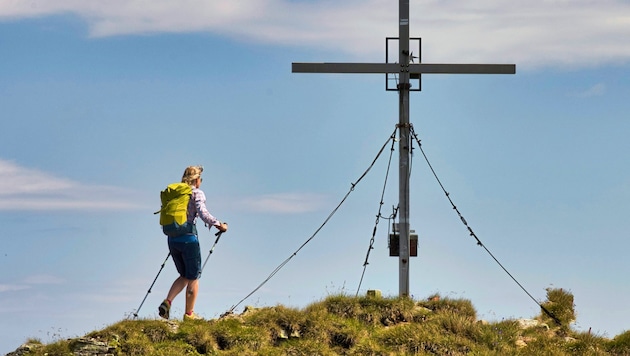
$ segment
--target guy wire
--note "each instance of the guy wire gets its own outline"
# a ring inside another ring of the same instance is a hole
[[[436,173],[422,147],[421,141],[420,140],[415,132],[413,125],[410,128],[412,135],[416,141],[431,171],[450,203],[467,229],[472,237],[476,239],[477,245],[482,247],[501,268],[540,308],[543,312],[551,318],[559,325],[561,325],[560,320],[535,299],[524,287],[499,261],[482,242],[481,242],[453,202]]]
[[[363,269],[357,290],[356,295],[354,296],[358,296],[366,270],[371,250],[375,249],[374,248],[375,237],[380,218],[381,218],[381,210],[384,203],[383,201],[385,193],[393,155],[395,143],[395,131],[391,138],[392,140],[392,144],[385,177],[379,205],[378,211],[369,246],[366,255],[365,261],[363,265]]]
[[[230,314],[244,301],[256,292],[272,278],[277,273],[307,244],[317,235],[328,222],[354,190],[356,186],[367,174],[375,164],[389,142],[390,140],[394,140],[396,131],[395,129],[394,131],[383,145],[370,165],[354,183],[351,183],[351,187],[349,190],[320,226],[316,230],[297,250],[281,263],[270,273],[266,279],[247,295],[237,303],[231,307],[229,311],[223,315]]]

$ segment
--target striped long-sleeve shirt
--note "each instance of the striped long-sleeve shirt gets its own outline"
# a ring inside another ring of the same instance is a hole
[[[196,218],[198,217],[208,225],[217,227],[220,226],[220,221],[216,218],[207,210],[205,193],[201,190],[193,187],[192,194],[191,198],[188,205],[187,216],[187,221],[190,223],[196,223]]]

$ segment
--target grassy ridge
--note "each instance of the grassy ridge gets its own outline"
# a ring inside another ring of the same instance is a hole
[[[46,345],[30,340],[31,349],[22,355],[267,355],[271,356],[280,355],[630,355],[630,330],[610,339],[584,332],[576,332],[569,328],[575,317],[573,295],[561,289],[549,289],[547,293],[547,301],[542,304],[560,324],[544,312],[526,324],[518,320],[507,320],[491,323],[476,320],[476,312],[470,300],[443,298],[436,295],[422,301],[400,298],[356,297],[334,295],[301,309],[289,308],[281,305],[261,308],[248,308],[240,315],[228,315],[216,320],[173,321],[153,320],[125,320],[80,338],[60,341]]]

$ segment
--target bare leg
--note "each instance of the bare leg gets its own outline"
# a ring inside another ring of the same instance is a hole
[[[167,299],[172,302],[177,295],[189,284],[189,280],[186,279],[180,276],[173,283],[171,287],[167,296]]]
[[[198,292],[198,279],[194,280],[188,280],[186,296],[186,313],[192,313],[194,310],[194,308]]]

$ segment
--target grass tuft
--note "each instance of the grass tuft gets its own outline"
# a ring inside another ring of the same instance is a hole
[[[571,324],[575,322],[576,318],[574,299],[573,294],[561,288],[547,288],[547,299],[544,303],[540,304],[556,318],[560,323],[560,331],[565,333],[569,331]],[[557,324],[555,320],[549,316],[543,310],[541,313],[541,320],[542,320],[550,325]]]
[[[606,346],[607,350],[611,353],[617,355],[630,355],[630,329],[618,335],[608,342]]]

